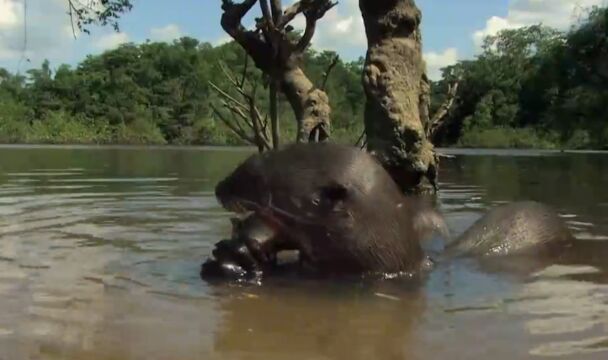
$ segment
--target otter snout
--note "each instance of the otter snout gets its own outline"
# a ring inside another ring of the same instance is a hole
[[[235,212],[239,212],[242,210],[242,206],[240,206],[233,193],[233,191],[226,178],[217,184],[215,188],[215,196],[220,205],[227,210]]]

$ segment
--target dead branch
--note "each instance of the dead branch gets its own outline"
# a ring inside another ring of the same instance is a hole
[[[320,88],[322,91],[326,91],[326,85],[330,74],[334,67],[338,64],[339,60],[339,55],[336,55],[326,70],[323,75],[323,81]]]
[[[268,2],[268,0],[259,0],[260,8],[267,26],[272,27],[274,27],[274,22],[270,9]]]
[[[262,39],[257,31],[248,31],[242,24],[242,19],[251,9],[258,0],[244,0],[242,3],[236,4],[231,0],[222,0],[222,9],[224,12],[221,18],[221,26],[252,58],[257,67],[265,72],[269,70],[272,64],[267,55],[270,53],[268,44]]]
[[[328,0],[310,0],[311,6],[310,6],[302,12],[306,19],[306,23],[305,30],[303,35],[296,46],[294,52],[299,53],[304,52],[309,45],[314,35],[316,29],[316,25],[317,21],[323,17],[327,11],[337,5],[337,2],[332,2]]]
[[[367,142],[366,133],[365,129],[364,129],[355,143],[355,146],[357,146],[361,148],[362,149],[366,146]]]
[[[247,82],[246,79],[247,69],[249,62],[245,61],[244,68],[240,79],[237,79],[224,63],[220,62],[218,64],[225,77],[241,99],[238,99],[212,82],[209,82],[211,89],[215,91],[221,99],[221,108],[229,113],[230,117],[225,114],[216,106],[212,105],[213,113],[230,129],[241,139],[257,147],[259,152],[271,149],[269,138],[267,131],[267,116],[262,119],[261,113],[256,105],[256,97],[257,83],[253,82],[251,90],[247,90],[245,86]]]
[[[243,69],[241,80],[239,84],[239,88],[242,88],[244,85],[247,77],[247,73],[249,58],[249,56],[246,56],[245,59],[245,63]]]
[[[258,150],[261,152],[263,151],[263,147],[260,147],[260,144],[256,143],[255,139],[247,135],[243,130],[243,129],[238,126],[233,122],[227,119],[215,105],[211,105],[213,111],[216,116],[229,128],[238,136],[242,139],[254,145],[258,146]]]
[[[269,89],[270,105],[269,103],[270,111],[271,126],[273,145],[273,149],[278,149],[280,141],[280,136],[278,112],[278,89],[277,82],[272,78]]]
[[[72,1],[70,0],[68,0],[68,4],[69,14],[70,21],[72,34],[75,40],[77,38],[74,23],[74,14],[75,10],[76,10]]]
[[[429,123],[427,130],[427,138],[431,139],[435,134],[439,128],[443,125],[445,116],[449,111],[453,105],[457,94],[460,78],[457,78],[453,83],[448,85],[447,96],[445,100],[442,104],[433,115]]]
[[[261,142],[270,143],[267,127],[267,123],[262,123],[261,114],[256,105],[256,100],[255,96],[257,88],[257,84],[253,83],[253,88],[251,92],[247,92],[244,87],[245,77],[241,82],[237,82],[225,64],[220,62],[220,67],[226,77],[241,96],[247,102],[248,106],[246,106],[226,93],[212,83],[212,88],[222,96],[229,99],[239,107],[231,111],[237,115],[247,124],[254,134],[254,138]],[[272,139],[273,148],[277,148],[279,144],[278,128],[278,124],[272,126],[273,130],[273,141]],[[249,111],[246,117],[243,113],[243,110]],[[246,73],[246,69],[248,63],[246,60],[244,74]],[[272,117],[274,124],[277,117]],[[266,115],[264,122],[267,122],[268,118]],[[271,113],[273,108],[271,107]]]
[[[281,23],[282,19],[282,1],[280,0],[271,0],[271,10],[273,19],[275,24]]]

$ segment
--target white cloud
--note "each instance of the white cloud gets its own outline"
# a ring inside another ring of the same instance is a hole
[[[15,0],[0,0],[0,60],[12,60],[23,56],[36,59],[43,53],[50,55],[59,54],[69,38],[67,32],[56,30],[65,28],[66,23],[69,24],[69,20],[66,15],[65,0],[34,0],[28,1],[26,24],[24,24],[23,2]],[[23,37],[27,29],[27,42]]]
[[[0,0],[0,29],[4,29],[13,27],[19,23],[19,18],[21,14],[21,7],[16,1],[12,0]]]
[[[130,37],[125,33],[120,33],[112,32],[114,33],[109,33],[105,35],[101,36],[93,42],[94,47],[100,50],[110,50],[115,48],[124,43],[128,42]]]
[[[495,35],[502,30],[522,27],[540,23],[563,30],[565,30],[575,22],[585,9],[595,5],[607,5],[607,0],[510,0],[508,12],[506,17],[502,17],[494,16],[487,20],[485,28],[475,32],[473,35],[473,40],[478,50],[479,50],[485,36],[491,35]]]
[[[441,68],[454,64],[458,61],[459,57],[458,52],[456,48],[449,48],[440,53],[434,52],[430,52],[424,53],[424,59],[426,63],[427,67],[427,71],[428,77],[432,80],[437,80],[441,79]]]
[[[28,59],[32,62],[28,65],[23,62],[23,66],[36,66],[45,58],[49,59],[53,62],[58,59],[69,59],[74,54],[75,48],[74,36],[67,11],[67,4],[65,0],[27,0],[27,11],[24,24],[24,13],[23,0],[0,0],[0,66],[15,65],[20,58]],[[92,40],[94,36],[90,36],[88,41]],[[14,71],[25,69],[10,69]],[[79,31],[75,28],[77,36]]]
[[[480,50],[483,43],[484,38],[498,34],[502,30],[512,29],[524,26],[526,25],[519,23],[515,23],[505,18],[502,18],[497,16],[493,16],[486,22],[486,26],[484,29],[474,32],[473,36],[473,40],[477,49]]]
[[[360,12],[358,4],[358,0],[341,0],[339,5],[331,9],[325,15],[317,24],[315,35],[311,42],[315,49],[320,50],[333,50],[339,52],[346,50],[355,50],[360,51],[362,55],[365,51],[367,43],[364,25]],[[301,30],[305,30],[305,21],[304,16],[300,15],[291,22],[295,29]]]
[[[220,37],[212,42],[211,42],[213,46],[219,46],[227,43],[233,40],[229,35],[225,34]]]
[[[42,60],[49,59],[54,67],[62,63],[70,63],[85,54],[94,51],[110,49],[128,40],[127,34],[109,34],[112,30],[108,28],[91,27],[91,35],[81,34],[77,28],[73,28],[67,13],[67,0],[27,0],[27,11],[24,25],[23,0],[0,0],[0,67],[4,67],[12,71],[23,71],[31,67],[38,67]],[[75,30],[77,39],[73,39]],[[26,59],[30,62],[20,61]],[[27,31],[27,37],[23,37]]]
[[[163,27],[153,28],[150,31],[150,36],[152,40],[169,42],[182,36],[182,32],[178,25],[174,24],[169,24]]]

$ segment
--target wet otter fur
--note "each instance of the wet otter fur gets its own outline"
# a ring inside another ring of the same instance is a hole
[[[559,216],[556,210],[545,204],[533,201],[517,201],[492,208],[453,242],[446,247],[446,256],[471,256],[488,258],[493,257],[516,256],[534,256],[553,257],[558,255],[572,244],[574,238],[564,221]]]

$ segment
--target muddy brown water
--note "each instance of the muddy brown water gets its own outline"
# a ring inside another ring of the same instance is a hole
[[[549,265],[522,276],[519,272],[490,271],[469,260],[440,263],[421,286],[299,283],[277,282],[259,287],[211,285],[199,279],[198,269],[214,243],[229,233],[228,214],[219,207],[213,196],[213,185],[249,153],[246,149],[0,146],[0,360],[39,359],[323,359],[608,359],[608,173],[608,154],[523,151],[443,150],[456,156],[442,161],[440,204],[454,234],[459,234],[492,205],[519,199],[539,200],[557,207],[581,242],[573,263]],[[439,239],[426,245],[431,252],[442,248]]]

